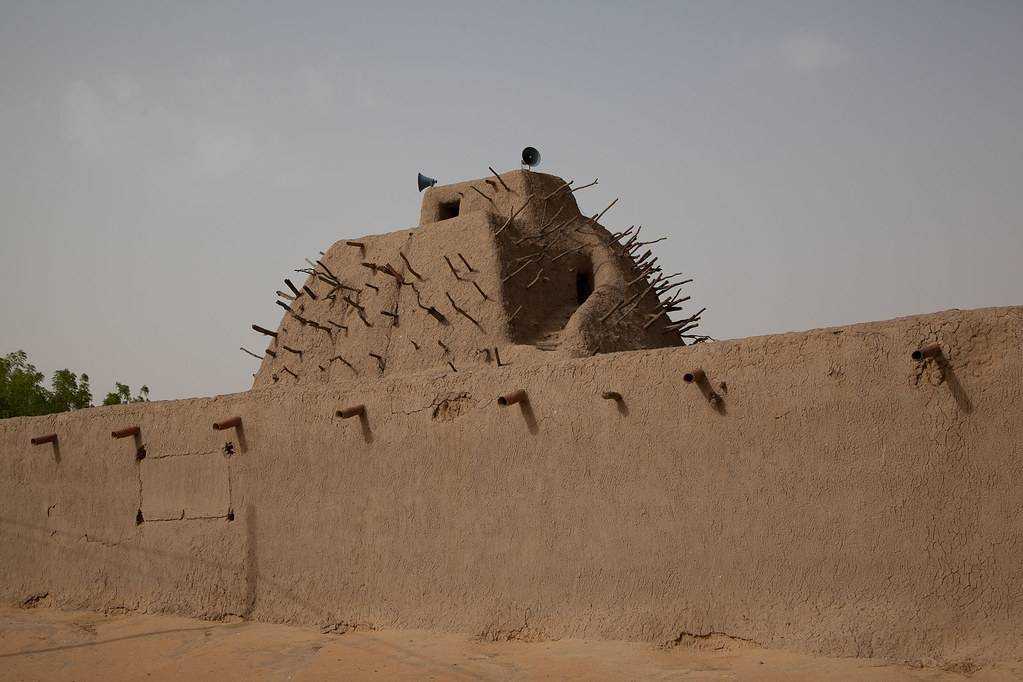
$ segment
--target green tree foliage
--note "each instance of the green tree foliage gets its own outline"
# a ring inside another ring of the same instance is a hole
[[[149,388],[144,385],[140,388],[139,394],[131,398],[131,390],[129,386],[115,381],[115,390],[108,393],[103,401],[103,405],[111,405],[124,404],[149,401]]]
[[[45,376],[30,363],[25,352],[20,350],[0,357],[0,418],[42,415],[84,408],[92,406],[92,397],[88,374],[77,375],[68,369],[62,369],[55,372],[51,381],[51,388],[46,388],[43,384]],[[108,394],[102,404],[107,405],[149,401],[149,388],[143,385],[136,396],[132,397],[130,387],[117,381],[114,390]]]
[[[27,354],[23,351],[16,351],[0,358],[0,418],[49,414],[50,394],[42,384],[44,375],[28,362]]]
[[[74,373],[67,369],[55,371],[51,383],[52,388],[50,392],[51,404],[51,412],[59,412],[85,408],[92,406],[92,396],[89,384],[89,377],[84,373],[76,377]]]

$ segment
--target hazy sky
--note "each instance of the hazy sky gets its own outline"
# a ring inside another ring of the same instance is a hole
[[[528,143],[542,149],[544,171],[600,185],[577,195],[585,212],[622,197],[604,222],[613,228],[640,222],[651,235],[671,235],[658,253],[667,268],[693,274],[693,302],[706,307],[704,333],[731,338],[959,308],[1023,303],[1023,2],[488,3],[284,3],[0,2],[0,353],[23,348],[46,373],[64,366],[89,373],[99,399],[115,380],[149,384],[156,399],[244,391],[258,362],[237,349],[263,347],[248,325],[274,326],[281,315],[273,294],[289,271],[337,239],[404,228],[418,222],[417,171],[450,183],[517,166],[519,150]]]

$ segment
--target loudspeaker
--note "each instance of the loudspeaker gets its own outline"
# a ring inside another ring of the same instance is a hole
[[[539,164],[541,156],[539,151],[533,147],[527,146],[522,151],[521,163],[526,166],[530,167],[534,167]]]
[[[437,180],[424,175],[420,172],[418,175],[418,189],[421,193],[426,187],[431,187],[437,184]]]

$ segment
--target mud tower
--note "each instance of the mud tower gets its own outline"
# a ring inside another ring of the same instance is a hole
[[[663,273],[649,246],[664,239],[645,241],[635,226],[612,234],[599,221],[614,204],[588,218],[581,213],[574,196],[578,188],[556,176],[519,169],[472,181],[430,188],[424,193],[418,227],[336,242],[298,271],[306,276],[301,286],[285,278],[287,289],[276,292],[284,315],[275,331],[253,324],[254,330],[272,337],[253,385],[347,381],[358,377],[439,369],[457,371],[475,366],[681,345],[707,338],[694,333],[702,311],[671,319],[688,299],[680,289],[691,280]]]

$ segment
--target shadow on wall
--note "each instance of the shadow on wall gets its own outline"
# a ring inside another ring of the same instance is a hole
[[[245,605],[242,615],[245,619],[249,619],[255,608],[257,596],[258,576],[257,542],[256,538],[257,514],[254,506],[250,504],[246,508],[245,516],[246,536],[245,591]]]
[[[97,646],[109,643],[139,639],[147,637],[190,632],[209,632],[219,628],[228,628],[237,626],[224,624],[189,628],[177,628],[154,631],[130,635],[98,641],[74,644],[0,654],[0,659],[35,654],[69,650]]]
[[[246,536],[246,555],[244,567],[205,560],[153,549],[143,549],[115,543],[121,549],[155,555],[178,561],[185,564],[196,564],[234,570],[245,569],[245,604],[242,615],[248,620],[256,607],[259,581],[257,542],[257,513],[254,505],[248,505],[245,512]],[[227,623],[191,628],[174,628],[140,633],[109,639],[0,654],[0,659],[98,646],[110,643],[178,633],[199,632],[209,633],[218,630],[238,628],[240,624]],[[450,673],[448,666],[441,661],[392,643],[377,642],[373,648],[381,647],[414,660],[421,666],[433,668],[440,672]],[[305,607],[310,614],[319,614],[327,629],[336,619],[336,615],[326,613],[319,607],[300,598],[280,584],[273,581],[263,581],[279,595]],[[13,526],[46,534],[39,542],[48,544],[53,532],[77,540],[77,535],[0,517],[0,526]],[[15,534],[19,540],[33,539],[29,535]],[[107,558],[106,563],[114,564]]]
[[[971,413],[973,408],[972,403],[964,390],[948,360],[942,355],[937,358],[938,368],[949,387],[949,389],[959,408],[965,414]]]
[[[257,602],[257,589],[261,584],[272,590],[274,594],[302,606],[309,615],[326,622],[336,618],[335,614],[325,610],[323,606],[310,602],[291,591],[290,586],[270,580],[259,580],[256,536],[258,528],[255,508],[251,505],[246,508],[245,517],[247,541],[245,559],[238,563],[217,562],[149,547],[141,547],[89,534],[89,540],[116,546],[123,551],[137,553],[162,558],[165,565],[168,561],[188,566],[202,566],[226,571],[235,575],[244,575],[245,591],[242,597],[243,603],[238,604],[240,613],[230,612],[224,615],[247,615],[253,612]],[[4,532],[0,533],[6,546],[13,546],[17,543],[35,542],[39,544],[49,544],[56,535],[67,541],[80,541],[82,533],[55,530],[45,526],[38,526],[13,519],[0,517],[0,527],[4,527]],[[136,570],[126,560],[118,561],[108,556],[103,561],[113,574],[116,567],[123,571]],[[84,550],[69,542],[63,546],[65,551]],[[11,528],[20,528],[27,532],[12,532]]]

